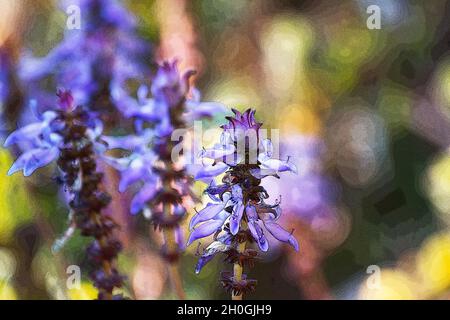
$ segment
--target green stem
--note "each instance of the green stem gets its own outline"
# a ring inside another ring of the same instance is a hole
[[[234,279],[238,282],[242,280],[243,268],[243,267],[239,262],[235,262],[233,265],[233,275]],[[246,241],[245,241],[238,243],[237,250],[239,254],[240,254],[244,252],[246,247]],[[241,293],[237,295],[233,291],[232,293],[232,300],[242,300],[243,296],[243,294]],[[241,227],[246,227],[244,221],[242,221]]]

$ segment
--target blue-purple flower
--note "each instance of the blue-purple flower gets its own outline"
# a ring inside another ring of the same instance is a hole
[[[1,111],[2,113],[5,102],[9,95],[10,90],[9,86],[10,78],[10,70],[11,68],[10,59],[8,55],[5,51],[0,48],[0,113]]]
[[[32,101],[30,105],[32,112],[36,113],[38,121],[27,125],[11,133],[7,138],[4,144],[5,148],[17,144],[24,151],[13,164],[9,170],[7,175],[11,175],[19,171],[23,171],[24,176],[29,176],[38,169],[46,166],[58,158],[60,154],[60,150],[64,145],[64,141],[59,132],[61,128],[61,123],[57,120],[58,116],[58,112],[64,112],[71,111],[75,108],[74,99],[69,91],[60,90],[57,95],[59,99],[57,108],[46,111],[41,114],[37,114],[36,109],[36,101]],[[96,145],[98,150],[102,149],[101,144],[97,143],[97,139],[100,135],[102,130],[102,124],[94,118],[90,123],[87,133],[92,140]]]
[[[303,220],[311,220],[318,215],[318,212],[324,211],[320,208],[332,205],[337,196],[338,187],[332,179],[324,174],[321,156],[323,156],[325,149],[324,143],[320,138],[313,136],[308,136],[297,134],[292,134],[283,138],[280,149],[284,152],[292,156],[293,161],[299,168],[298,174],[286,176],[283,180],[275,181],[269,181],[263,184],[268,191],[282,194],[285,205],[285,209],[292,217],[299,218]]]
[[[202,119],[224,111],[224,107],[219,103],[200,102],[200,97],[198,91],[194,91],[193,99],[188,98],[189,91],[189,77],[193,74],[192,70],[180,75],[176,61],[170,63],[166,61],[161,65],[153,79],[150,90],[145,86],[139,87],[137,100],[132,98],[123,90],[116,88],[114,95],[125,115],[134,119],[137,134],[121,137],[102,137],[110,149],[123,149],[131,151],[130,155],[124,158],[118,158],[106,157],[106,161],[121,172],[121,179],[119,190],[123,193],[130,185],[140,182],[142,189],[136,193],[131,205],[131,213],[136,214],[142,211],[147,217],[151,217],[151,209],[150,200],[156,195],[157,191],[162,185],[159,173],[162,165],[159,160],[172,150],[165,149],[171,146],[170,135],[176,126],[185,126],[188,120]],[[181,196],[191,196],[189,178],[180,176],[174,183]]]
[[[91,275],[94,285],[99,290],[98,299],[105,300],[122,299],[122,295],[115,295],[115,288],[120,288],[123,284],[124,277],[120,274],[115,265],[116,259],[122,248],[121,242],[115,238],[113,232],[117,227],[116,222],[109,216],[102,214],[102,210],[109,205],[111,198],[101,187],[103,174],[97,171],[97,154],[104,152],[106,148],[98,141],[102,130],[102,124],[91,111],[75,104],[75,100],[69,91],[59,90],[57,94],[58,98],[58,104],[56,108],[45,112],[39,117],[40,121],[28,125],[14,132],[7,138],[5,145],[19,144],[24,151],[9,170],[8,174],[23,170],[25,176],[29,176],[37,169],[44,166],[57,159],[57,163],[60,174],[58,178],[69,195],[68,199],[70,226],[64,237],[56,242],[54,248],[58,249],[71,235],[75,226],[80,230],[81,235],[94,238],[92,243],[86,249],[87,256],[92,264],[93,268]]]
[[[189,77],[194,73],[190,71],[182,74],[178,71],[177,61],[171,63],[166,62],[161,65],[152,81],[151,87],[141,86],[135,99],[119,86],[113,89],[113,97],[125,116],[134,120],[136,134],[120,137],[102,137],[109,149],[124,149],[131,153],[127,156],[122,158],[104,157],[106,161],[121,172],[119,191],[123,192],[134,185],[135,191],[131,204],[130,210],[132,214],[141,213],[157,227],[163,230],[166,240],[165,244],[161,251],[164,258],[170,263],[175,263],[186,246],[180,224],[186,214],[185,203],[197,201],[196,195],[192,192],[191,187],[193,180],[183,166],[175,164],[171,156],[175,143],[170,137],[175,129],[185,129],[190,121],[210,117],[224,110],[223,106],[219,104],[200,102],[200,96],[196,89],[190,97]]]
[[[119,185],[119,191],[124,192],[131,186],[137,183],[141,183],[140,189],[135,195],[131,202],[131,206],[130,210],[133,215],[142,212],[147,218],[151,218],[151,210],[147,204],[155,195],[158,182],[157,176],[153,170],[157,157],[152,150],[151,147],[154,137],[153,131],[149,129],[145,129],[139,136],[135,135],[120,137],[112,137],[106,136],[102,138],[106,143],[109,149],[124,149],[132,152],[129,156],[121,158],[115,158],[108,156],[104,156],[104,160],[113,167],[121,172],[121,179]]]
[[[185,123],[189,124],[196,120],[200,120],[206,118],[210,118],[225,111],[224,105],[213,102],[201,102],[201,96],[198,90],[189,86],[189,78],[196,73],[191,70],[181,74],[178,69],[176,60],[169,62],[164,62],[158,69],[156,74],[152,80],[152,84],[150,89],[144,85],[139,88],[137,95],[137,99],[130,97],[126,90],[119,86],[115,87],[112,93],[113,97],[120,109],[126,117],[135,119],[136,123],[147,122],[152,123],[156,136],[163,137],[171,134],[175,128],[174,125],[180,125],[180,123],[173,123],[171,116],[172,110],[178,112]]]
[[[78,5],[81,13],[81,29],[67,30],[62,42],[43,58],[37,58],[28,53],[24,55],[20,62],[19,75],[22,81],[26,84],[28,96],[38,101],[40,105],[48,105],[54,102],[53,94],[43,89],[43,80],[51,78],[54,82],[71,89],[73,96],[78,103],[88,106],[92,109],[105,107],[99,105],[100,97],[111,99],[112,88],[123,87],[128,79],[141,79],[145,68],[142,62],[149,53],[148,46],[134,34],[136,23],[134,18],[117,0],[62,0],[61,5],[64,10],[70,5]]]
[[[220,143],[213,148],[203,150],[200,157],[212,159],[212,163],[206,166],[197,173],[197,179],[213,179],[205,192],[213,201],[193,216],[190,223],[191,234],[188,241],[188,245],[197,240],[214,234],[214,242],[205,249],[196,267],[196,273],[200,272],[201,268],[216,254],[220,252],[227,253],[238,250],[238,243],[255,242],[261,251],[267,251],[270,247],[266,236],[269,232],[276,239],[289,244],[298,251],[298,243],[291,232],[282,228],[277,222],[281,215],[281,210],[279,201],[272,205],[264,202],[269,196],[264,188],[260,185],[261,179],[270,176],[278,177],[279,173],[288,171],[297,172],[296,166],[287,160],[283,161],[273,158],[273,146],[269,139],[260,139],[260,131],[261,124],[256,122],[254,116],[254,112],[250,109],[243,113],[233,110],[235,117],[228,117],[229,123],[221,127],[224,129]],[[223,174],[222,184],[216,185],[214,178]],[[248,155],[253,152],[258,153],[257,158],[253,159]],[[252,134],[254,139],[247,137]]]
[[[238,111],[233,109],[234,117],[227,117],[229,123],[221,127],[224,129],[220,139],[220,143],[216,144],[213,148],[203,150],[200,155],[202,159],[209,159],[214,161],[204,165],[196,174],[196,179],[207,181],[225,172],[231,168],[243,163],[252,164],[258,164],[258,166],[250,168],[250,172],[258,179],[268,176],[278,176],[278,173],[289,171],[296,173],[297,169],[295,165],[288,160],[290,159],[282,160],[273,158],[273,147],[272,142],[268,139],[261,139],[260,134],[260,130],[261,124],[256,122],[254,116],[254,111],[248,110],[242,114]]]
[[[13,101],[21,100],[19,99],[15,100],[17,94],[15,88],[13,77],[14,67],[11,55],[8,49],[0,46],[0,136],[3,141],[6,127],[7,116],[6,111],[12,107],[14,107],[9,104]]]

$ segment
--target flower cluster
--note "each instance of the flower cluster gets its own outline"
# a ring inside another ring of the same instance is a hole
[[[282,228],[277,222],[281,215],[280,203],[268,204],[264,201],[269,197],[266,190],[261,186],[261,179],[270,176],[278,177],[279,173],[287,171],[296,172],[296,167],[289,160],[284,161],[273,158],[273,145],[269,139],[261,139],[259,130],[262,124],[255,122],[254,111],[250,109],[241,114],[238,110],[233,110],[235,117],[228,117],[228,123],[222,127],[224,131],[221,137],[221,142],[211,149],[206,149],[200,154],[204,158],[208,158],[214,160],[212,164],[207,165],[197,173],[197,179],[213,179],[205,192],[213,200],[205,208],[195,214],[190,223],[191,234],[188,241],[188,245],[194,241],[214,234],[214,241],[205,249],[198,262],[196,269],[196,274],[218,253],[225,253],[228,261],[235,265],[235,274],[223,273],[222,282],[225,288],[231,291],[234,297],[239,298],[245,293],[254,289],[256,283],[242,274],[242,268],[245,264],[253,265],[253,261],[256,256],[256,251],[246,248],[246,243],[256,242],[261,251],[267,251],[269,247],[266,231],[279,241],[289,243],[295,250],[299,250],[297,240],[293,237],[292,233]],[[217,185],[213,178],[224,173],[221,184]]]
[[[61,111],[68,112],[72,111],[74,101],[70,92],[66,91],[58,91],[59,105],[57,109],[50,109],[41,114],[37,113],[36,101],[33,101],[30,106],[32,111],[39,121],[27,125],[15,131],[8,136],[5,141],[4,146],[9,147],[15,144],[19,145],[21,149],[26,151],[20,155],[9,170],[7,174],[11,175],[18,171],[22,171],[26,177],[31,175],[36,170],[49,164],[58,158],[65,143],[63,137],[58,130],[58,126],[62,126],[59,115]],[[103,127],[101,122],[90,117],[87,122],[86,133],[99,151],[104,149],[98,138],[100,137]]]
[[[125,85],[126,79],[139,79],[142,75],[145,68],[141,61],[150,54],[147,45],[136,37],[134,33],[136,23],[134,18],[117,0],[63,0],[61,3],[64,10],[70,5],[77,5],[80,9],[81,17],[81,29],[68,30],[62,42],[56,47],[44,58],[36,58],[28,54],[24,56],[20,64],[19,73],[21,79],[27,86],[29,96],[38,101],[40,105],[52,105],[54,95],[42,89],[44,79],[52,78],[54,83],[61,84],[70,89],[78,102],[95,110],[101,110],[102,114],[114,112],[110,107],[115,105],[112,92]]]
[[[102,123],[83,107],[75,105],[74,99],[69,91],[58,91],[59,103],[56,109],[47,111],[39,117],[40,121],[26,126],[13,132],[6,140],[5,145],[20,144],[26,151],[15,161],[8,174],[23,170],[25,176],[29,176],[37,169],[47,165],[57,159],[58,166],[62,173],[61,181],[70,193],[69,205],[75,225],[80,229],[82,236],[95,237],[93,242],[86,251],[94,267],[91,277],[99,291],[99,299],[106,299],[121,298],[113,295],[113,288],[122,286],[123,276],[119,274],[114,265],[114,261],[121,248],[121,244],[112,234],[117,225],[110,217],[102,215],[101,211],[110,203],[110,196],[99,189],[102,178],[102,173],[97,172],[97,155],[105,150],[99,139],[102,129]]]
[[[172,159],[172,151],[175,142],[170,138],[173,130],[179,128],[186,128],[188,121],[199,119],[206,117],[212,117],[215,113],[223,111],[222,105],[213,103],[201,103],[198,91],[194,90],[193,97],[188,98],[190,92],[189,79],[193,74],[192,70],[180,75],[177,67],[177,61],[162,63],[153,79],[150,90],[144,86],[139,89],[137,102],[128,96],[125,113],[134,119],[137,134],[123,137],[104,137],[110,149],[120,148],[128,150],[132,153],[124,158],[105,158],[109,163],[121,172],[120,191],[124,191],[132,185],[138,183],[140,187],[131,202],[131,213],[136,214],[141,212],[157,226],[175,235],[172,243],[167,242],[164,251],[164,255],[169,261],[176,260],[184,244],[179,224],[184,217],[186,212],[183,203],[188,200],[197,200],[191,189],[192,178],[186,173],[186,168],[178,166]],[[151,91],[151,98],[147,97]]]
[[[319,137],[296,134],[292,134],[282,138],[281,147],[284,152],[288,152],[294,158],[296,163],[300,168],[298,174],[285,177],[282,181],[271,181],[265,185],[266,189],[283,194],[283,200],[285,204],[284,211],[288,213],[294,220],[311,221],[319,216],[324,222],[330,220],[334,215],[332,209],[335,205],[336,200],[338,196],[339,189],[335,181],[324,173],[323,166],[321,159],[325,150],[324,142]]]
[[[55,248],[59,248],[77,228],[82,235],[94,239],[85,251],[92,265],[91,279],[99,291],[98,299],[122,299],[114,290],[123,286],[124,276],[117,270],[116,261],[123,244],[113,236],[118,226],[112,218],[104,212],[111,202],[111,196],[104,191],[103,173],[98,171],[98,160],[104,161],[120,172],[119,191],[133,193],[129,211],[134,215],[141,213],[164,233],[165,243],[161,251],[167,263],[169,274],[179,298],[183,298],[184,294],[176,264],[186,245],[180,223],[186,216],[188,205],[200,201],[192,189],[195,179],[210,183],[205,192],[211,200],[202,210],[196,213],[190,222],[190,234],[187,245],[202,238],[214,235],[214,241],[203,250],[196,267],[196,274],[218,253],[225,253],[227,262],[233,264],[233,273],[223,271],[221,280],[224,288],[232,293],[234,299],[239,299],[246,293],[255,289],[256,282],[243,273],[244,266],[252,267],[259,252],[247,246],[254,244],[263,252],[269,249],[268,234],[298,250],[298,243],[291,232],[284,229],[278,224],[281,214],[280,201],[269,204],[269,194],[260,182],[267,177],[279,177],[280,173],[289,171],[296,173],[297,169],[290,161],[277,159],[272,142],[261,135],[262,123],[255,121],[255,111],[249,109],[243,113],[233,110],[234,116],[228,117],[219,143],[212,148],[202,150],[201,157],[204,165],[193,178],[188,167],[179,160],[179,155],[186,157],[184,144],[180,154],[173,153],[188,139],[174,141],[181,131],[188,133],[192,122],[214,117],[226,111],[223,105],[211,102],[202,102],[200,92],[190,86],[194,71],[179,72],[176,61],[166,62],[159,66],[149,86],[141,85],[135,94],[130,88],[134,82],[143,83],[146,70],[144,59],[150,55],[149,47],[135,36],[136,21],[118,0],[60,0],[64,10],[75,4],[81,14],[80,28],[66,31],[63,39],[46,57],[38,58],[26,53],[22,58],[17,69],[20,86],[11,81],[11,64],[6,55],[0,50],[0,113],[10,96],[21,96],[13,102],[8,101],[9,109],[18,109],[24,98],[33,110],[23,116],[35,115],[38,121],[19,128],[6,138],[5,147],[17,146],[21,153],[8,171],[9,176],[22,170],[24,176],[30,176],[38,169],[56,162],[60,174],[57,181],[64,185],[70,210],[70,227],[63,238],[56,241]],[[125,118],[126,128],[133,132],[123,136],[103,136],[104,126],[108,131]],[[72,91],[59,90],[56,96],[45,86],[52,82],[63,85]],[[111,168],[105,168],[106,178],[113,174]],[[215,181],[219,176],[223,177],[220,184]]]

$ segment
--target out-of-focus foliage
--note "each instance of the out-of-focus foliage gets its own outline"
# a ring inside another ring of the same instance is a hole
[[[450,241],[447,234],[450,226],[450,55],[448,44],[450,29],[450,1],[363,0],[329,1],[164,0],[138,1],[123,1],[138,18],[138,31],[143,38],[155,45],[156,60],[162,56],[194,62],[201,73],[192,81],[204,94],[204,101],[218,101],[241,110],[250,107],[257,109],[257,117],[268,128],[280,130],[281,156],[298,162],[299,174],[283,185],[275,181],[267,184],[276,198],[279,194],[286,221],[299,237],[300,254],[291,254],[278,247],[248,273],[259,280],[258,289],[250,298],[308,298],[416,299],[449,298],[450,291]],[[96,291],[83,280],[81,290],[65,290],[65,266],[73,264],[80,265],[85,276],[89,271],[81,251],[85,243],[77,233],[56,257],[50,252],[51,242],[67,229],[67,211],[54,183],[43,184],[39,177],[26,184],[21,176],[4,176],[14,157],[5,150],[0,151],[0,298],[21,298],[29,296],[60,299],[90,299]],[[119,265],[128,272],[127,295],[148,299],[171,298],[165,267],[157,252],[161,241],[159,233],[149,229],[141,217],[137,218],[113,208],[123,226],[119,234],[126,246]],[[14,45],[7,38],[12,28],[0,23],[0,45],[16,46],[14,52],[31,50],[38,55],[45,55],[64,35],[65,13],[47,1],[28,1],[23,12],[35,13],[24,23],[16,22],[24,27],[22,34],[14,35]],[[217,282],[221,261],[211,261],[198,276],[194,274],[196,248],[192,247],[182,259],[184,284],[189,298],[207,299],[226,298]],[[367,6],[377,4],[381,11],[381,29],[367,29]],[[26,111],[2,106],[1,112],[20,115],[1,124],[0,128],[16,129],[16,122],[27,116]],[[32,268],[31,293],[24,289],[23,281],[29,281],[20,266]],[[378,277],[367,273],[367,268],[374,265],[381,270],[379,286],[373,283]],[[214,133],[205,136],[204,145],[208,147],[218,138]],[[204,129],[215,127],[220,121],[203,122]],[[200,196],[205,185],[197,182],[195,190]],[[28,231],[35,227],[39,236],[33,238]],[[35,241],[31,245],[20,241],[29,237]],[[17,18],[4,19],[12,26]],[[191,215],[203,206],[188,209]],[[53,173],[44,173],[50,181]]]
[[[33,215],[31,202],[32,200],[27,196],[27,192],[23,177],[18,175],[10,178],[6,178],[7,169],[12,165],[12,159],[10,155],[6,150],[0,149],[0,174],[3,178],[0,181],[0,244],[4,244],[13,240],[12,237],[16,228],[22,224],[32,219]]]

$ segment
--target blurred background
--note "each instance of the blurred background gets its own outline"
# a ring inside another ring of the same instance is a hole
[[[143,60],[151,68],[154,61],[178,57],[182,69],[193,68],[198,71],[194,82],[207,101],[218,101],[239,109],[256,108],[258,120],[267,128],[280,129],[281,156],[290,156],[299,168],[299,174],[267,181],[265,186],[274,198],[282,196],[283,223],[293,229],[300,244],[299,254],[281,245],[260,260],[248,274],[259,281],[256,292],[247,297],[255,299],[450,299],[450,158],[448,152],[450,131],[450,1],[364,0],[357,1],[267,0],[248,1],[242,0],[159,0],[137,1],[121,1],[137,18],[137,36],[152,45],[151,54]],[[42,170],[25,181],[21,174],[5,177],[15,155],[0,148],[0,299],[92,299],[97,293],[85,278],[80,289],[66,289],[66,266],[79,264],[85,277],[84,240],[77,232],[58,253],[51,252],[52,244],[67,230],[67,209],[55,182],[53,168]],[[17,65],[26,51],[44,57],[64,38],[67,16],[57,1],[0,0],[0,77],[4,84],[0,89],[1,141],[28,112],[24,87],[17,74]],[[130,217],[125,205],[111,212],[122,226],[119,234],[126,247],[119,261],[121,270],[128,275],[126,294],[139,299],[171,299],[165,266],[158,253],[159,235],[140,218]],[[221,258],[214,260],[195,276],[196,248],[193,244],[182,259],[182,274],[189,299],[228,299],[218,281],[223,262]],[[380,29],[369,29],[367,22],[372,13],[366,9],[375,4],[380,10]],[[213,127],[224,121],[217,119],[206,125]],[[114,185],[118,179],[112,175],[107,183]],[[205,186],[199,183],[195,189],[200,193]]]

